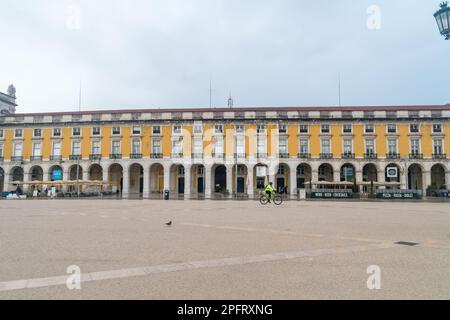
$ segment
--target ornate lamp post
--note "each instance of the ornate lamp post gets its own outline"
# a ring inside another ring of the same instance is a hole
[[[437,22],[440,33],[444,36],[446,40],[450,40],[450,7],[448,7],[448,3],[447,1],[440,4],[441,9],[437,11],[434,15],[435,18]]]

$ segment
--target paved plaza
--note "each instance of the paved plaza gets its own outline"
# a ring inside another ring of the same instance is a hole
[[[401,299],[450,299],[450,203],[400,202],[288,202],[279,207],[262,205],[252,201],[215,201],[42,200],[38,201],[0,201],[0,299]],[[81,273],[81,290],[68,290],[66,283],[68,266],[79,266]],[[368,290],[369,266],[380,267],[379,290]],[[395,244],[400,241],[419,243],[415,246]],[[171,226],[165,225],[169,221],[174,221]]]

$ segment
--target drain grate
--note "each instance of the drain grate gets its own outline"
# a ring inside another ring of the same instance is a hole
[[[402,241],[398,241],[400,242],[396,242],[395,244],[408,246],[416,246],[420,244],[418,243],[412,242]]]

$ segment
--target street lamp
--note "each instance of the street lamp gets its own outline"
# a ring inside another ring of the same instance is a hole
[[[435,18],[440,32],[445,38],[446,40],[450,40],[450,7],[448,7],[448,2],[446,1],[440,4],[441,9],[437,11],[434,15]]]

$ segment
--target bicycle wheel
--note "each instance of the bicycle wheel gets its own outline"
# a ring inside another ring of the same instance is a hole
[[[275,205],[281,205],[283,201],[283,199],[281,195],[278,195],[274,197],[273,201]]]
[[[266,195],[261,195],[260,199],[260,203],[263,205],[267,205],[268,203],[268,199]]]

